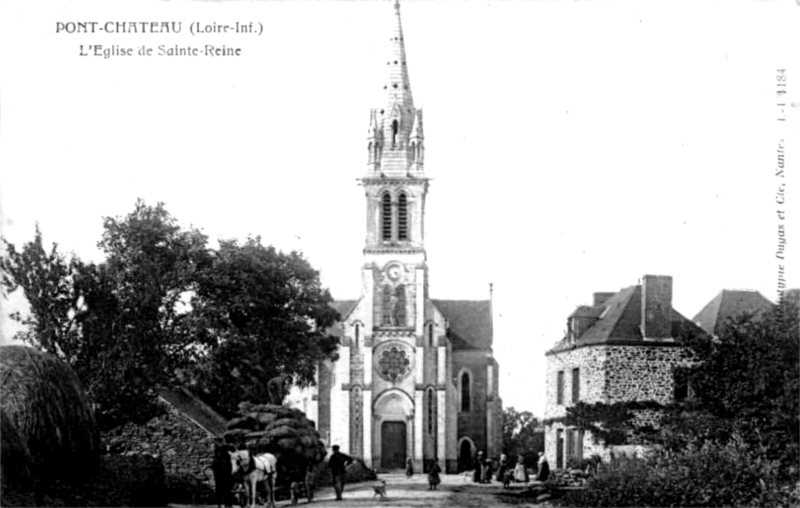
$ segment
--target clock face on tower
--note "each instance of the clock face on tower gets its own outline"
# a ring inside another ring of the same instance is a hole
[[[401,274],[401,268],[398,264],[394,264],[389,266],[387,270],[387,275],[389,279],[395,282],[400,278]]]

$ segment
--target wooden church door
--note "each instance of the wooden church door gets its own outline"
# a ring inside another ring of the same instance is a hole
[[[393,421],[382,422],[381,433],[381,467],[385,469],[401,469],[405,467],[406,457],[406,423]]]

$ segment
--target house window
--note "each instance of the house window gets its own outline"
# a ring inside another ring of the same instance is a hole
[[[382,240],[389,241],[392,239],[392,211],[391,196],[387,193],[382,196]]]
[[[564,372],[560,370],[557,374],[557,405],[563,405],[564,385]]]
[[[579,402],[580,392],[580,369],[575,367],[572,371],[572,404]]]
[[[689,388],[688,381],[684,375],[680,375],[675,377],[674,384],[674,397],[675,401],[680,402],[685,401],[688,397]]]
[[[407,198],[405,194],[399,194],[398,213],[398,240],[408,240],[408,223],[407,202]]]
[[[464,372],[461,377],[461,412],[470,412],[470,377],[468,373]]]

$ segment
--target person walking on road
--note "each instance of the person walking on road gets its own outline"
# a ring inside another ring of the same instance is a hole
[[[413,462],[411,458],[409,456],[406,461],[406,477],[410,479],[413,475],[414,474],[413,467]]]
[[[333,452],[328,461],[328,465],[331,471],[333,480],[333,485],[336,495],[336,501],[342,500],[342,495],[345,483],[346,473],[346,466],[352,463],[353,459],[348,455],[339,452],[340,447],[337,444],[332,447]]]

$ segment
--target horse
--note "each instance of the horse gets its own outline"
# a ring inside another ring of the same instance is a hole
[[[242,475],[245,487],[248,492],[251,508],[255,507],[257,493],[256,487],[259,482],[265,482],[267,490],[267,502],[269,506],[274,508],[275,504],[274,494],[277,471],[277,459],[274,455],[267,453],[255,456],[247,450],[238,450],[240,451],[230,452],[232,471],[232,475]]]

